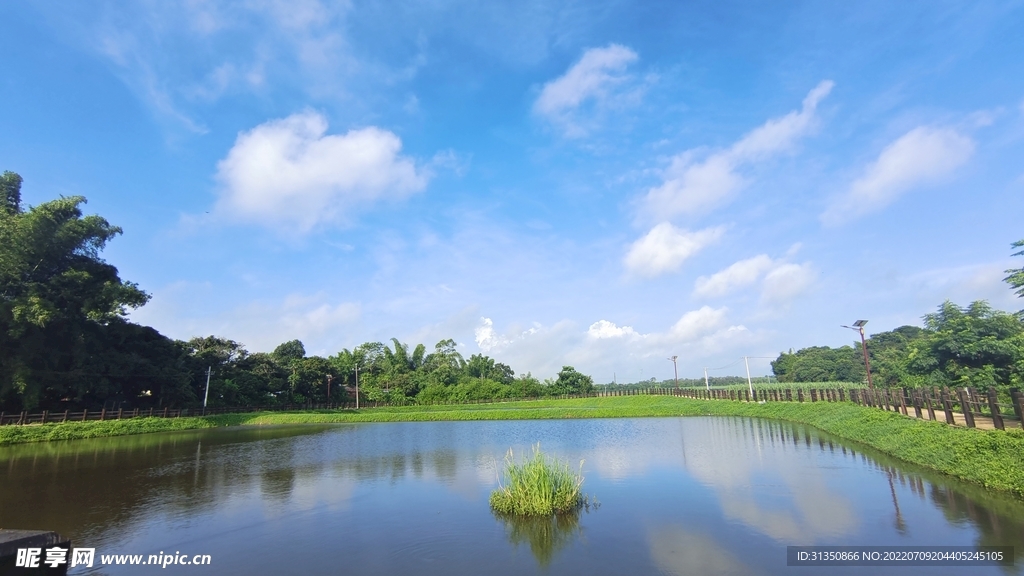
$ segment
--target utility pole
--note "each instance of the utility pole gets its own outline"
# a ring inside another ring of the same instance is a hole
[[[709,380],[708,378],[707,367],[704,367],[704,372],[706,387],[707,390],[710,391]]]
[[[744,359],[746,369],[746,373],[748,382],[748,386],[750,394],[752,400],[756,399],[752,385],[750,375],[749,369],[749,365],[746,355]]]
[[[870,389],[873,389],[873,383],[868,352],[866,345],[864,326],[869,321],[865,320],[858,320],[852,326],[840,325],[842,327],[853,330],[858,331],[860,335],[862,344],[862,349],[867,375],[868,384]]]
[[[677,361],[678,355],[674,355],[668,358],[673,362],[674,370],[675,387],[678,391],[679,388],[678,379],[677,365]]]
[[[203,415],[205,415],[207,405],[209,389],[212,372],[212,366],[208,366],[206,386],[204,394],[203,411]]]

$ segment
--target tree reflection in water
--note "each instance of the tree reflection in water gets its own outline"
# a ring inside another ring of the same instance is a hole
[[[510,542],[517,548],[523,544],[528,545],[532,553],[541,567],[547,567],[557,552],[558,552],[583,535],[583,530],[580,524],[580,516],[596,505],[591,505],[579,511],[548,516],[530,516],[504,515],[492,511],[495,517],[503,523]]]

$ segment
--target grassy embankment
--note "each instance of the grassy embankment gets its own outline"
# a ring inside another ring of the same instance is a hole
[[[912,419],[890,412],[843,403],[753,403],[693,400],[669,396],[627,396],[565,400],[550,400],[455,406],[408,406],[349,411],[241,414],[209,416],[205,418],[151,419],[1,427],[0,446],[10,443],[95,437],[196,428],[239,425],[265,425],[299,423],[327,423],[582,418],[707,415],[756,417],[790,421],[810,425],[837,437],[862,443],[897,458],[993,489],[1024,497],[1024,434],[1020,431],[985,431],[948,426],[942,423]]]

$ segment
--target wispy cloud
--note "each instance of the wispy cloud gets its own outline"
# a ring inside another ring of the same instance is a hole
[[[307,232],[319,224],[344,222],[355,208],[383,199],[400,199],[424,189],[430,177],[428,172],[417,167],[414,161],[401,155],[401,141],[394,133],[375,127],[352,130],[342,135],[327,135],[327,120],[316,112],[303,112],[283,119],[269,121],[239,135],[234,145],[225,158],[218,163],[216,178],[220,185],[220,196],[215,210],[221,217]]]
[[[329,3],[316,0],[256,0],[239,3],[200,0],[181,3],[135,3],[116,10],[97,10],[95,20],[72,24],[83,31],[92,47],[109,61],[117,75],[153,113],[157,120],[167,125],[201,133],[207,130],[202,120],[204,107],[226,96],[258,91],[281,85],[295,86],[309,96],[341,96],[353,75],[372,75],[380,71],[354,58],[345,35],[344,20],[351,9],[349,2]]]
[[[754,257],[736,262],[728,267],[710,276],[702,276],[696,280],[693,295],[698,298],[715,298],[722,297],[741,289],[756,290],[760,281],[760,296],[762,303],[770,305],[784,305],[807,290],[813,282],[815,275],[814,269],[810,263],[796,264],[780,259],[773,259],[766,255],[762,254]]]
[[[737,289],[754,284],[769,270],[776,264],[771,258],[762,254],[749,259],[739,261],[720,271],[710,276],[701,276],[695,281],[694,297],[721,297]]]
[[[852,183],[847,192],[836,200],[821,216],[822,221],[829,225],[840,224],[886,207],[902,195],[915,188],[939,183],[951,176],[954,171],[966,163],[974,153],[975,143],[971,138],[949,128],[922,126],[910,131],[885,147],[875,161],[866,166],[861,176]]]
[[[763,282],[762,299],[765,303],[774,305],[787,304],[808,289],[815,280],[815,269],[808,263],[803,264],[787,263],[778,266],[766,274]]]
[[[653,277],[678,270],[685,261],[707,246],[720,239],[724,232],[722,227],[710,228],[694,232],[679,229],[666,221],[654,227],[643,237],[634,242],[625,257],[624,264],[629,273],[646,277]]]
[[[834,85],[832,81],[823,81],[810,91],[803,101],[801,109],[781,117],[772,119],[747,134],[728,148],[702,157],[701,150],[689,150],[673,157],[669,166],[664,172],[662,183],[650,189],[642,200],[641,213],[647,219],[666,219],[679,215],[705,212],[728,202],[747,183],[740,170],[745,166],[766,160],[778,154],[791,150],[801,138],[811,133],[816,126],[816,112],[818,104],[829,94]]]
[[[578,113],[582,105],[590,101],[600,108],[616,96],[630,78],[625,72],[627,67],[639,58],[633,50],[617,44],[611,44],[607,47],[589,49],[565,74],[545,84],[533,106],[534,113],[548,120],[560,128],[566,137],[578,137],[586,135],[588,130],[582,123]]]

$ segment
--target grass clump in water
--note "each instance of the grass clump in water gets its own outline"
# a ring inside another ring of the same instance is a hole
[[[574,472],[567,463],[560,462],[542,454],[539,443],[533,447],[533,456],[520,464],[516,464],[511,447],[505,458],[505,479],[491,495],[489,500],[491,508],[496,512],[503,515],[528,516],[547,516],[577,511],[588,503],[588,498],[581,490],[584,479],[581,473],[583,463],[581,459],[579,472]]]

